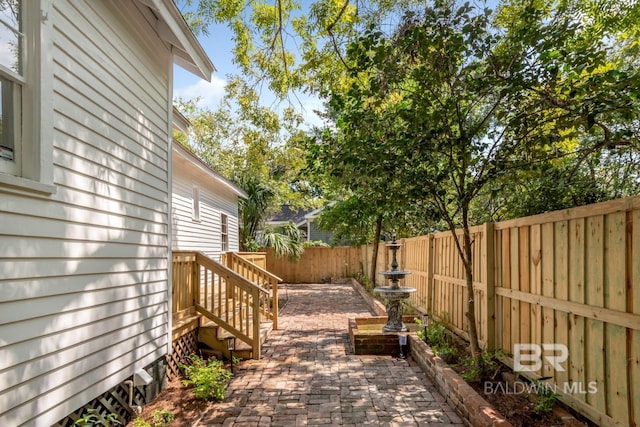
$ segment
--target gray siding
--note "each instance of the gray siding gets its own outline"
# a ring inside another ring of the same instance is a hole
[[[113,1],[55,1],[49,18],[53,23],[53,113],[53,128],[45,137],[53,138],[54,183],[58,192],[48,198],[0,189],[0,396],[0,425],[49,425],[132,375],[134,371],[165,355],[168,343],[168,166],[168,100],[172,57],[130,0]]]
[[[333,233],[332,232],[319,229],[313,221],[308,223],[308,232],[309,234],[307,239],[310,241],[322,241],[331,245],[333,237]]]

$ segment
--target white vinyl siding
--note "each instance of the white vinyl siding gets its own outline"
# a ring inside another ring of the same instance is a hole
[[[173,203],[172,248],[176,250],[195,250],[204,252],[215,260],[219,260],[222,250],[222,239],[221,214],[227,215],[227,219],[229,251],[239,251],[238,234],[238,196],[224,186],[219,184],[207,174],[174,151],[173,162],[173,179],[172,183]],[[192,189],[196,183],[199,188],[200,202],[200,222],[195,222],[191,219],[192,199]]]
[[[52,93],[43,95],[53,99],[53,128],[47,132],[53,140],[53,182],[56,194],[38,197],[14,191],[0,194],[0,355],[0,425],[50,425],[132,375],[134,371],[151,363],[166,354],[168,335],[169,158],[168,133],[171,55],[131,0],[54,2],[48,19],[52,21],[53,66]]]

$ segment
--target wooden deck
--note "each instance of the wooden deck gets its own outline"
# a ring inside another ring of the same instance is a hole
[[[277,290],[280,279],[267,271],[235,253],[226,253],[224,259],[225,265],[216,262],[200,252],[182,251],[174,251],[173,260],[172,310],[173,316],[172,336],[174,341],[199,329],[200,337],[208,340],[207,345],[219,347],[220,336],[234,336],[238,348],[248,349],[252,358],[259,359],[261,343],[266,337],[266,332],[277,328],[278,305]],[[215,324],[215,334],[204,331],[211,328]],[[252,253],[251,258],[255,260],[256,256]],[[210,325],[203,329],[204,324]]]

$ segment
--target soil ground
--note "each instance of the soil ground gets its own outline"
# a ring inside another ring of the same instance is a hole
[[[149,404],[144,407],[142,413],[138,416],[153,425],[153,415],[156,410],[161,410],[171,412],[174,417],[174,421],[170,424],[173,426],[190,426],[196,423],[209,406],[215,404],[215,402],[206,402],[196,398],[192,390],[185,386],[180,379],[175,379],[168,383],[168,387],[164,390]],[[129,422],[127,426],[132,427],[134,422]]]

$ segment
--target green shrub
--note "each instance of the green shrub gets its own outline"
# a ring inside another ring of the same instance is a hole
[[[453,347],[448,344],[445,344],[438,347],[434,348],[434,351],[445,363],[450,364],[455,363],[457,360],[459,355],[457,349]]]
[[[493,379],[500,369],[500,363],[496,357],[503,352],[499,351],[493,351],[483,350],[477,358],[469,358],[466,362],[466,364],[469,369],[462,374],[463,379],[468,382],[479,381],[486,379]]]
[[[186,378],[183,382],[186,386],[193,386],[196,397],[205,400],[222,400],[225,396],[227,386],[232,377],[232,373],[225,368],[221,360],[210,358],[212,359],[204,360],[195,354],[188,357],[187,363],[180,362],[179,365],[183,371]]]
[[[133,421],[132,423],[133,427],[152,427],[151,423],[150,423],[139,417],[136,417]]]
[[[425,333],[424,326],[420,318],[414,318],[414,323],[416,323],[417,327],[416,334],[419,339],[423,341],[425,341]]]
[[[82,416],[74,422],[73,426],[77,427],[100,426],[110,427],[120,425],[122,425],[117,415],[113,413],[110,413],[105,416],[101,415],[96,409],[89,409],[84,412]]]
[[[541,414],[545,414],[550,412],[560,396],[556,393],[551,385],[540,380],[532,380],[535,386],[537,397],[534,404],[534,412]]]
[[[163,409],[156,409],[153,413],[153,427],[166,427],[170,426],[174,419],[174,415],[170,411]]]
[[[427,329],[427,339],[425,340],[425,336],[423,324],[419,318],[415,318],[414,320],[417,324],[418,328],[416,332],[417,336],[428,343],[432,350],[437,355],[447,363],[453,363],[457,361],[459,354],[457,348],[452,345],[448,330],[443,322],[435,320],[431,320]]]
[[[432,320],[429,325],[427,332],[427,341],[431,347],[449,346],[448,334],[447,329],[444,323],[439,321],[434,321]]]

